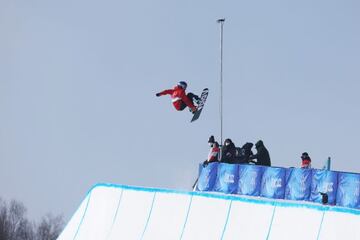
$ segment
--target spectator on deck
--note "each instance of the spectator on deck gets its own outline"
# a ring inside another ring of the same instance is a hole
[[[301,168],[311,168],[311,159],[307,152],[303,152],[305,153],[302,153],[301,157],[302,161]]]
[[[251,149],[253,145],[252,143],[248,142],[241,147],[236,147],[236,154],[235,163],[240,164],[247,164],[249,163],[249,159],[250,155],[253,155],[253,153]]]
[[[253,153],[251,149],[252,149],[253,145],[253,143],[248,142],[244,144],[241,149],[241,155],[243,159],[242,163],[249,163],[250,159],[250,156],[254,154]]]
[[[257,161],[250,161],[258,165],[267,166],[271,166],[271,162],[269,153],[265,146],[264,145],[262,140],[259,140],[255,145],[257,152],[256,154],[249,157],[250,160],[257,159]]]
[[[226,163],[235,163],[236,152],[236,148],[234,144],[231,139],[227,139],[224,141],[224,145],[222,149],[221,162]]]
[[[203,166],[205,166],[209,163],[213,162],[217,162],[219,157],[220,147],[219,149],[219,144],[215,141],[214,136],[210,136],[210,137],[208,141],[210,148],[210,152],[209,152],[207,160],[204,161]]]

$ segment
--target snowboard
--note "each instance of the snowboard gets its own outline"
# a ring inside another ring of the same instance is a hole
[[[193,118],[192,116],[191,122],[195,121],[196,120],[199,118],[205,103],[208,95],[209,93],[209,92],[208,88],[204,88],[202,92],[200,98],[200,102],[198,104],[197,109],[194,113]]]

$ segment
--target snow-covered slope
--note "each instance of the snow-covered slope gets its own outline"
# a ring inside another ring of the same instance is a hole
[[[98,184],[91,189],[57,240],[143,240],[147,239],[156,240],[194,240],[245,239],[304,240],[317,240],[360,239],[360,210],[314,204],[306,202],[296,202],[259,198],[252,198],[235,195],[227,195],[215,193],[186,192],[160,189],[146,188],[107,184]]]

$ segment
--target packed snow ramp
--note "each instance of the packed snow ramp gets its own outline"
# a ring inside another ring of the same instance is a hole
[[[314,203],[277,200],[254,197],[245,197],[237,195],[228,195],[216,193],[192,192],[126,186],[124,185],[98,184],[91,189],[57,240],[143,240],[147,239],[156,240],[218,240],[222,239],[226,240],[241,239],[262,240],[266,239],[281,240],[297,239],[302,240],[317,240],[360,239],[360,210],[333,206],[322,205]]]

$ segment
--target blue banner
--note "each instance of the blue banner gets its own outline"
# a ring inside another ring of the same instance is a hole
[[[344,173],[339,173],[338,176],[338,185],[336,201],[336,205],[345,207],[356,208],[360,208],[360,174]]]
[[[316,170],[314,169],[313,171],[310,201],[321,203],[322,203],[322,194],[320,193],[326,193],[328,196],[328,204],[335,204],[336,199],[337,185],[337,179],[338,173],[333,171],[323,170]]]
[[[276,199],[301,200],[310,201],[321,203],[323,200],[327,200],[327,204],[360,209],[360,174],[352,173],[344,173],[326,170],[293,168],[288,169],[275,167],[268,167],[244,164],[231,164],[214,162],[204,166],[199,164],[199,176],[196,191],[215,191],[230,194],[237,194],[253,196],[258,196]]]
[[[262,166],[242,164],[240,165],[239,166],[239,176],[238,189],[237,193],[242,195],[259,196],[261,191],[261,182],[263,171],[264,168]]]
[[[264,172],[262,177],[261,186],[261,192],[260,196],[268,198],[281,199],[285,198],[284,197],[285,189],[285,183],[286,169],[282,168],[264,167]]]
[[[216,180],[215,189],[213,190],[217,191],[230,194],[231,193],[237,193],[238,177],[238,164],[234,164],[220,163],[218,166],[217,176]]]
[[[311,191],[312,171],[311,169],[293,168],[288,168],[286,174],[285,200],[286,199],[293,200],[308,200],[310,196]]]
[[[212,191],[216,180],[217,174],[218,162],[212,162],[214,163],[210,163],[205,166],[202,165],[204,164],[200,164],[199,169],[199,175],[198,182],[196,188],[197,191]]]

